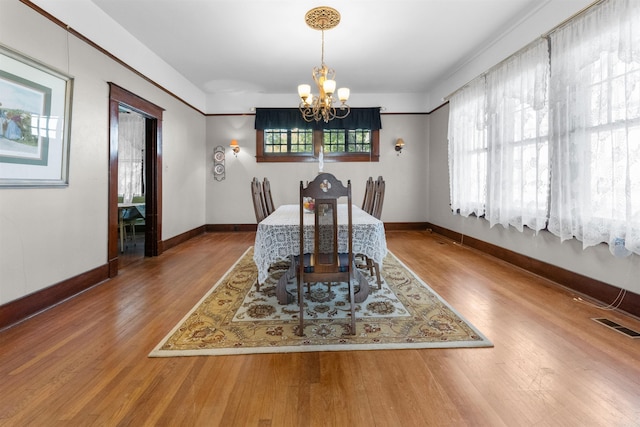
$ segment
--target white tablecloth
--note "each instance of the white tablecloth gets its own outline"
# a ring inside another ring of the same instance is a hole
[[[299,205],[283,205],[258,224],[254,248],[254,260],[258,269],[258,279],[262,284],[268,276],[269,266],[277,261],[288,260],[291,255],[299,255]],[[363,254],[372,259],[380,265],[387,252],[384,224],[379,220],[354,205],[352,209],[353,234],[352,241],[354,254]],[[342,204],[338,206],[338,229],[339,251],[346,251],[348,242],[347,227],[347,205]],[[304,251],[312,253],[314,220],[312,213],[305,213],[304,218],[305,241],[310,245]]]

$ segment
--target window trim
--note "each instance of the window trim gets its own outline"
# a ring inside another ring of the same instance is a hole
[[[313,135],[313,140],[314,150],[313,154],[299,153],[272,153],[266,154],[264,151],[264,130],[256,129],[256,160],[258,163],[265,162],[316,162],[322,143],[323,130],[314,130]],[[379,162],[380,155],[379,148],[379,130],[371,130],[371,153],[324,153],[324,162]]]

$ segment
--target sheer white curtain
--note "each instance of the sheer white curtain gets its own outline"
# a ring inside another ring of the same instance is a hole
[[[552,170],[549,230],[564,240],[575,237],[582,241],[584,248],[605,241],[614,255],[627,255],[633,252],[640,254],[640,0],[609,0],[551,35],[551,147]]]
[[[537,231],[546,226],[548,194],[548,98],[549,58],[547,41],[541,39],[471,83],[450,98],[449,141],[450,182],[452,209],[464,216],[471,214],[484,215],[490,221],[490,225],[501,224],[505,227],[512,225],[522,232],[524,224]]]
[[[118,194],[123,197],[123,202],[131,203],[133,196],[138,196],[143,194],[144,163],[144,149],[145,119],[141,115],[132,113],[121,113],[119,116],[118,133]]]
[[[449,141],[449,166],[451,207],[453,211],[465,217],[474,214],[480,216],[484,214],[486,201],[487,187],[487,148],[485,120],[485,77],[479,77],[470,83],[463,89],[454,94],[450,99],[449,125],[448,129]]]
[[[549,176],[548,159],[548,107],[549,55],[547,39],[540,39],[523,51],[518,53],[490,71],[486,74],[488,159],[488,187],[486,216],[492,226],[499,223],[506,228],[510,225],[522,232],[525,225],[537,231],[546,227]]]

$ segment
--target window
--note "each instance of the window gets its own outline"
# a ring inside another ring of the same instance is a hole
[[[144,153],[145,145],[145,117],[135,112],[121,111],[119,115],[118,146],[118,194],[122,197],[124,202],[130,203],[134,197],[144,195],[145,191],[145,157]]]
[[[606,242],[612,253],[618,256],[628,255],[632,252],[640,254],[640,142],[640,33],[633,30],[640,19],[640,2],[611,0],[601,4],[579,19],[575,20],[551,35],[551,102],[553,106],[551,117],[551,191],[549,221],[549,230],[564,240],[574,238],[581,240],[584,248]]]
[[[590,193],[590,202],[593,217],[610,220],[617,223],[624,222],[627,216],[627,210],[624,196],[627,185],[627,172],[631,183],[635,183],[638,190],[640,182],[638,176],[640,153],[640,112],[640,66],[627,65],[616,58],[611,59],[604,53],[600,58],[588,67],[586,72],[589,76],[589,83],[585,87],[590,102],[590,106],[585,130],[590,154],[588,170]],[[630,160],[628,156],[632,156],[636,166],[628,170]],[[636,200],[635,211],[640,215],[640,200]],[[629,140],[636,143],[628,144]]]
[[[325,161],[346,161],[350,162],[379,161],[379,130],[381,126],[379,108],[366,109],[352,109],[350,115],[343,119],[335,119],[328,123],[308,123],[304,121],[298,109],[256,109],[256,157],[258,162],[308,162],[315,161],[322,148]]]
[[[264,153],[271,154],[280,153],[278,154],[309,153],[313,153],[313,134],[312,130],[298,129],[265,129],[263,137],[264,149]]]
[[[640,19],[640,1],[609,0],[598,4],[583,15],[553,32],[548,38],[509,58],[453,95],[450,100],[449,149],[451,203],[454,211],[466,216],[470,214],[484,215],[489,222],[512,225],[521,230],[523,225],[538,230],[545,227],[563,240],[575,238],[583,242],[583,248],[607,242],[614,256],[640,254],[640,108],[640,32],[633,30]]]
[[[451,98],[450,127],[451,208],[465,216],[472,214],[485,217],[492,225],[514,226],[521,231],[525,225],[535,230],[546,227],[548,183],[548,53],[546,41],[540,41],[477,79]]]
[[[453,95],[450,101],[449,126],[448,130],[449,144],[450,201],[453,211],[465,217],[471,215],[484,216],[486,207],[487,187],[487,139],[484,119],[485,115],[485,99],[484,78],[480,78],[473,81],[464,89]]]
[[[330,154],[333,153],[371,153],[371,131],[367,129],[335,130],[323,130],[323,143],[325,152]]]

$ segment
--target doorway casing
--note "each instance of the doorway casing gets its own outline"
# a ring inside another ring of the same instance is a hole
[[[145,179],[146,183],[145,200],[146,206],[145,229],[145,256],[156,256],[162,253],[161,227],[162,185],[161,175],[162,171],[162,153],[161,149],[162,119],[163,109],[145,100],[115,84],[110,82],[109,107],[109,184],[108,197],[109,201],[108,224],[108,255],[109,277],[115,277],[118,272],[118,137],[119,106],[125,106],[133,110],[145,117],[145,162],[147,166]]]

